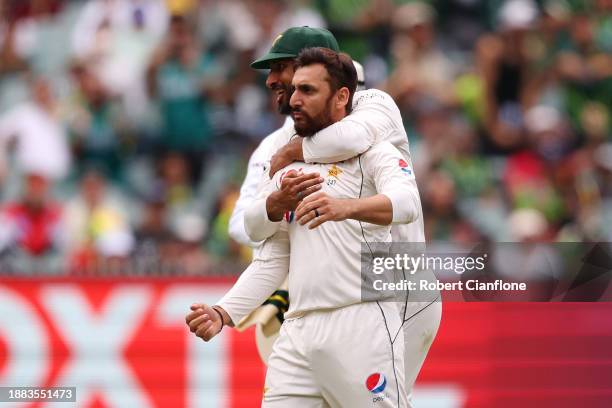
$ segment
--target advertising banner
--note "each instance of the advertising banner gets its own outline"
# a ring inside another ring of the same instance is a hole
[[[229,279],[177,278],[87,279],[4,279],[0,284],[0,385],[5,392],[0,407],[181,407],[246,408],[260,406],[265,370],[258,357],[252,329],[243,333],[226,328],[222,334],[206,344],[189,332],[184,320],[190,304],[197,301],[214,304],[232,283]],[[612,397],[612,303],[458,303],[443,303],[442,324],[419,377],[414,396],[415,405],[423,407],[576,406],[606,406]],[[34,387],[43,391],[52,387],[69,387],[76,392],[76,402],[57,402],[53,399],[25,403],[10,401],[8,391],[19,387]]]

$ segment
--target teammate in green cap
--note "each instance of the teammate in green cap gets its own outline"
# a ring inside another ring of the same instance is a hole
[[[315,28],[304,26],[302,27],[295,27],[287,29],[284,33],[278,35],[274,41],[270,50],[267,54],[251,63],[251,67],[255,69],[270,69],[273,62],[289,59],[294,60],[302,49],[312,47],[322,47],[331,49],[337,52],[340,51],[337,41],[331,32],[322,28]]]

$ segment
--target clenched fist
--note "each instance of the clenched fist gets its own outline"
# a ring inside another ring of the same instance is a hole
[[[220,314],[223,313],[220,308],[212,309],[214,308],[205,304],[194,304],[190,306],[191,312],[186,317],[186,323],[189,327],[190,331],[207,342],[220,333],[224,323]]]

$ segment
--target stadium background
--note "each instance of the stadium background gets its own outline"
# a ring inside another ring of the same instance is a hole
[[[367,86],[387,90],[399,104],[409,137],[425,214],[426,237],[431,242],[523,241],[609,241],[612,237],[612,55],[612,2],[605,0],[580,1],[484,0],[395,1],[387,0],[239,1],[155,0],[2,0],[0,8],[0,385],[78,385],[83,407],[130,406],[258,406],[264,371],[256,356],[252,334],[228,332],[210,345],[191,340],[182,322],[187,307],[194,299],[214,301],[248,262],[251,250],[228,238],[228,222],[249,156],[260,140],[283,123],[264,87],[265,73],[248,69],[248,63],[267,49],[273,39],[289,25],[327,26],[337,37],[342,48],[365,66]],[[611,307],[607,304],[446,304],[440,332],[419,379],[420,406],[607,406],[612,398]]]

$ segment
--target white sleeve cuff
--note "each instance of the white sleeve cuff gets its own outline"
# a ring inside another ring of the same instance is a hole
[[[243,316],[240,315],[235,313],[234,312],[231,307],[226,304],[224,300],[226,299],[221,299],[220,301],[215,304],[215,306],[218,306],[222,308],[229,316],[233,325],[238,325],[238,324],[243,317]]]
[[[414,222],[418,217],[418,213],[413,204],[413,198],[409,191],[399,190],[385,191],[383,194],[388,197],[392,205],[392,224],[402,224]]]

